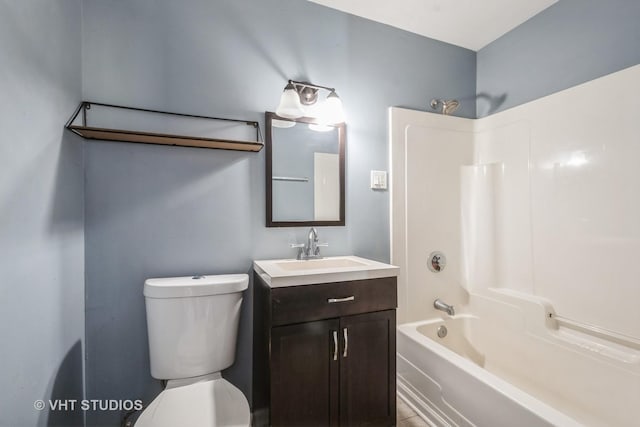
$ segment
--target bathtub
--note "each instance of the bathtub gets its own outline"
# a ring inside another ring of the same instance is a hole
[[[473,296],[465,313],[451,317],[445,314],[426,320],[398,325],[397,346],[398,395],[433,426],[537,427],[542,426],[640,426],[640,347],[637,342],[620,337],[607,337],[555,318],[552,309],[539,301],[523,300],[509,294],[492,296]]]

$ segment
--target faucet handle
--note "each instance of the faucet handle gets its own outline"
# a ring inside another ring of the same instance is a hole
[[[306,250],[306,246],[305,244],[301,244],[295,243],[297,244],[290,244],[290,248],[294,248],[298,249],[298,251],[296,259],[301,260],[303,256],[303,254]]]
[[[315,249],[313,255],[318,256],[320,255],[320,248],[323,247],[327,247],[329,246],[328,243],[317,243],[313,246],[315,246]]]

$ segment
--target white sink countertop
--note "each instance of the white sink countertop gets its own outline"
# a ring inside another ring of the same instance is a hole
[[[399,267],[355,256],[337,256],[311,260],[282,259],[254,261],[253,268],[271,288],[324,283],[391,277],[396,277],[399,273]]]

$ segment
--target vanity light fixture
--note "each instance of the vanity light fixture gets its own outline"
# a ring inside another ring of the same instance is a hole
[[[334,88],[327,87],[304,82],[289,80],[282,94],[279,105],[276,110],[276,114],[281,117],[291,119],[296,119],[304,116],[317,119],[319,123],[316,125],[311,125],[312,129],[320,131],[325,130],[330,130],[332,125],[345,122],[345,118],[342,103]],[[329,92],[324,102],[318,103],[318,95],[320,90],[325,90]]]

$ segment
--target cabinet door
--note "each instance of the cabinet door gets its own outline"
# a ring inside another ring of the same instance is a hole
[[[363,425],[388,426],[394,425],[396,420],[395,355],[395,310],[377,312],[340,318],[340,333],[342,344],[340,359],[340,425],[345,426],[359,426]]]
[[[270,418],[272,426],[338,426],[339,408],[338,378],[340,358],[338,332],[339,320],[333,319],[272,328],[271,349],[271,382],[270,391],[271,409]]]

